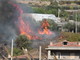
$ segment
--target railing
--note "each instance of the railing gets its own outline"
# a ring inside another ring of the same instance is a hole
[[[80,1],[80,0],[57,0],[60,1]]]
[[[57,50],[55,49],[60,50],[80,50],[80,47],[64,47],[66,46],[58,47],[54,46],[54,47],[49,46],[49,47],[45,49]]]
[[[59,60],[80,60],[80,59],[56,59]],[[47,59],[50,60],[56,60],[54,59]]]
[[[80,60],[80,59],[57,59],[60,60]]]

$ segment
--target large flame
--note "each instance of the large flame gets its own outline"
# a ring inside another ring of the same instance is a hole
[[[32,32],[29,26],[28,22],[24,22],[20,16],[19,19],[18,18],[19,22],[20,25],[19,26],[20,34],[26,35],[30,40],[31,38],[32,37],[28,34]]]
[[[34,39],[38,39],[38,37],[36,35],[35,38],[31,35],[29,34],[32,33],[32,30],[31,30],[28,22],[23,20],[21,15],[23,14],[23,10],[16,4],[11,3],[13,2],[7,2],[13,5],[13,6],[17,8],[15,9],[19,12],[18,21],[16,25],[18,26],[20,34],[25,35],[29,38],[27,39],[31,39],[29,40]]]
[[[45,34],[49,35],[53,33],[47,28],[50,26],[47,20],[45,19],[42,23],[41,29],[42,27],[43,31],[40,31],[39,29],[39,34]]]
[[[18,26],[20,34],[25,35],[29,38],[27,39],[33,40],[37,40],[37,39],[41,40],[44,39],[40,37],[35,34],[33,30],[32,30],[28,21],[26,19],[26,21],[22,19],[23,10],[17,5],[10,2],[8,3],[12,4],[15,8],[16,6],[17,11],[19,11],[18,21],[16,25]],[[42,22],[41,29],[44,29],[41,31],[40,29],[38,33],[37,31],[37,34],[42,35],[42,34],[46,34],[49,35],[53,33],[48,29],[49,25],[50,24],[46,21],[48,20],[45,20]]]
[[[27,36],[29,40],[36,40],[37,39],[41,40],[43,39],[39,37],[34,34],[30,27],[29,23],[26,21],[24,23],[24,20],[22,20],[22,17],[20,17],[18,18],[19,22],[20,25],[18,26],[20,31],[20,34],[25,35]],[[33,34],[35,35],[30,35]]]

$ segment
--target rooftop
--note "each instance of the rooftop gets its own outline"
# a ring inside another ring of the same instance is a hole
[[[56,46],[61,47],[59,46],[63,47],[61,46],[70,47],[76,47],[74,46],[80,47],[80,43],[78,42],[71,42],[64,40],[66,41],[55,43],[50,43],[49,47],[50,46],[54,46],[58,47]]]
[[[46,49],[50,50],[48,49],[52,50],[50,49],[55,50],[80,50],[80,42],[70,42],[66,40],[64,40],[64,41],[56,43],[54,43],[50,42],[50,46],[49,44],[47,49],[46,47]]]

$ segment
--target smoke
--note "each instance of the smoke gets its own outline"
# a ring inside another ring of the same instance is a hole
[[[16,38],[19,34],[19,31],[16,25],[18,22],[18,18],[21,14],[23,11],[23,13],[27,13],[31,11],[31,9],[24,4],[21,4],[17,3],[13,0],[0,0],[0,42],[3,42],[4,44],[4,41],[10,43],[11,40]],[[21,10],[22,8],[23,10],[24,11]],[[26,8],[25,9],[25,7],[26,7]],[[28,11],[28,9],[29,9],[29,10]]]
[[[9,0],[0,0],[0,42],[4,42],[5,40],[5,42],[12,39],[12,38],[16,36],[16,32],[14,22],[13,24],[13,20],[16,20],[14,18],[16,14],[14,16],[13,12],[14,14],[15,10],[12,10],[16,8],[14,7],[9,3],[11,1]]]
[[[32,20],[30,16],[26,16],[26,19],[24,16],[25,14],[23,13],[31,13],[32,11],[32,9],[26,4],[22,4],[14,2],[16,1],[10,0],[0,0],[0,42],[3,43],[5,42],[10,43],[12,39],[14,39],[20,34],[19,31],[17,24],[18,26],[19,24],[19,19],[17,18],[22,17],[22,18],[25,22],[27,20],[31,25],[31,26],[35,26],[34,25],[33,23],[35,22],[29,20]],[[32,25],[32,24],[33,24],[33,25]]]
[[[4,42],[10,43],[12,39],[15,39],[20,33],[20,29],[18,28],[22,28],[21,24],[20,23],[21,19],[26,25],[27,26],[23,26],[23,30],[24,28],[27,33],[28,31],[28,34],[32,35],[33,37],[37,37],[38,35],[38,38],[43,38],[39,40],[39,39],[32,40],[33,43],[32,44],[33,48],[35,46],[36,47],[40,45],[43,45],[49,43],[50,41],[54,41],[53,40],[57,35],[57,33],[56,32],[52,32],[54,33],[50,35],[42,34],[44,35],[40,35],[38,32],[39,27],[40,29],[40,25],[35,21],[31,15],[28,14],[33,12],[29,5],[25,4],[16,3],[15,1],[11,0],[0,0],[0,42],[3,43],[1,42],[5,43]],[[29,27],[31,31],[30,33],[28,29]],[[27,28],[28,23],[29,25]]]

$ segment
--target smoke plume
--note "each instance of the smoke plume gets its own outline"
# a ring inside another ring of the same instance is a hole
[[[10,0],[0,0],[0,42],[5,42],[3,41],[10,43],[11,40],[16,38],[17,36],[21,34],[25,34],[28,38],[33,39],[33,46],[37,46],[45,43],[49,43],[50,41],[54,39],[55,36],[57,36],[57,34],[53,32],[51,35],[42,34],[44,35],[42,35],[38,33],[38,29],[40,28],[40,25],[35,21],[31,15],[29,15],[29,13],[32,13],[32,9],[28,6],[30,5],[25,4],[21,4],[14,2],[16,1]]]

